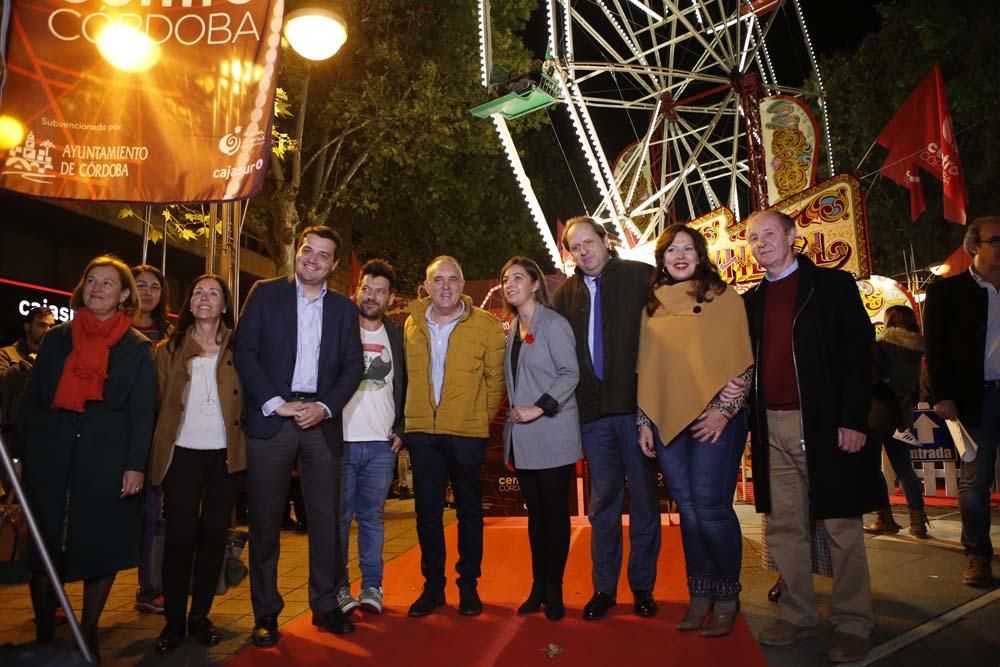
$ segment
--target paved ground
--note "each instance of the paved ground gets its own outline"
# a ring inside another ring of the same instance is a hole
[[[907,538],[904,530],[899,537],[866,538],[878,621],[872,643],[873,651],[864,663],[884,667],[1000,667],[1000,589],[985,591],[964,587],[959,580],[965,560],[959,551],[942,542],[934,543]],[[136,575],[132,569],[119,575],[102,622],[102,656],[104,665],[202,665],[219,663],[246,646],[253,621],[246,581],[217,600],[211,616],[225,637],[221,645],[207,650],[190,641],[166,660],[152,653],[154,639],[162,627],[162,616],[141,615],[133,609]],[[747,621],[755,635],[776,616],[776,606],[765,597],[775,575],[762,569],[760,555],[760,520],[747,505],[738,506],[745,539],[742,604]],[[283,533],[279,583],[286,602],[282,622],[307,611],[307,545],[305,535]],[[32,614],[26,586],[0,586],[0,644],[33,640]],[[390,559],[417,544],[412,501],[389,500],[386,509],[386,559]],[[783,649],[764,649],[770,664],[780,667],[804,667],[826,665],[825,650],[831,631],[826,623],[820,636]],[[955,540],[959,527],[954,510],[933,509],[931,534]],[[816,587],[821,614],[827,614],[831,581],[817,576]],[[352,578],[359,577],[356,551],[353,538],[350,562]],[[79,608],[81,596],[80,585],[68,587],[73,606]],[[1000,512],[994,512],[995,543],[1000,545]],[[71,636],[65,626],[58,636],[68,644]]]

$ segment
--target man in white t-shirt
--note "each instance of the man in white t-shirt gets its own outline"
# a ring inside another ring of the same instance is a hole
[[[392,266],[384,260],[369,260],[362,268],[359,287],[356,293],[365,369],[359,387],[343,410],[344,455],[342,469],[340,530],[343,549],[347,553],[351,523],[356,518],[358,522],[358,548],[362,580],[358,599],[352,595],[346,568],[341,575],[337,599],[342,611],[348,613],[357,608],[374,613],[382,612],[383,543],[384,537],[383,509],[393,477],[397,453],[402,446],[403,410],[406,376],[402,333],[399,327],[383,316],[394,298],[396,279]]]

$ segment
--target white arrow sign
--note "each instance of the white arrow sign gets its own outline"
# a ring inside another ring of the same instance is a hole
[[[917,433],[918,439],[921,444],[934,444],[934,430],[939,426],[926,414],[921,414],[914,422],[914,428]]]

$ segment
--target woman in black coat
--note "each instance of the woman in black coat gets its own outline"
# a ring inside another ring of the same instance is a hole
[[[19,415],[25,493],[35,513],[44,543],[64,581],[84,581],[84,593],[81,628],[94,656],[98,656],[97,624],[118,571],[137,566],[140,523],[139,493],[142,488],[154,417],[155,373],[148,340],[130,327],[137,303],[136,288],[128,266],[113,256],[100,256],[89,263],[72,296],[71,306],[78,310],[74,319],[51,330],[41,346]],[[30,587],[36,619],[36,635],[40,644],[53,641],[57,600],[34,545],[29,555],[32,573]]]

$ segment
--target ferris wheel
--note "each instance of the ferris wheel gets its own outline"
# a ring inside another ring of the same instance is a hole
[[[601,198],[589,214],[613,226],[626,250],[650,242],[668,223],[690,221],[723,205],[731,209],[737,220],[767,202],[760,128],[760,100],[775,94],[799,98],[814,110],[822,128],[816,139],[824,144],[829,174],[834,174],[823,85],[799,0],[545,0],[547,19],[547,57],[536,85],[505,106],[493,101],[479,115],[492,117],[534,218],[557,266],[561,264],[559,251],[520,163],[506,120],[553,103],[564,107]],[[482,85],[492,85],[489,0],[479,0]],[[768,45],[770,38],[780,42],[780,53],[773,57]]]

